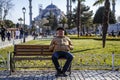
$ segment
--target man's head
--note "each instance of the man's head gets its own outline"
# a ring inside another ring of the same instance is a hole
[[[65,31],[64,30],[64,28],[62,27],[58,27],[56,30],[56,31],[61,30]]]
[[[56,30],[57,36],[64,36],[64,28],[62,27],[58,27]]]

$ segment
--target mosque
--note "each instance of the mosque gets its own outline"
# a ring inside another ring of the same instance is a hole
[[[53,30],[51,26],[47,26],[43,25],[49,23],[49,20],[47,20],[48,16],[52,13],[52,16],[53,14],[56,18],[58,26],[62,26],[62,24],[59,24],[60,20],[64,18],[63,17],[67,18],[66,17],[64,13],[64,12],[61,11],[57,6],[52,3],[49,5],[44,9],[43,10],[42,5],[39,5],[39,12],[38,16],[35,17],[34,20],[36,27],[37,29],[38,27],[37,32],[40,33],[48,33],[49,34],[51,30]],[[56,25],[56,27],[57,27],[57,26]],[[55,30],[55,27],[54,28]]]
[[[42,33],[46,32],[51,31],[51,26],[45,26],[44,24],[48,23],[50,21],[47,20],[48,16],[52,13],[52,16],[53,14],[56,18],[58,26],[61,26],[62,28],[63,25],[59,23],[62,18],[63,20],[63,16],[65,18],[67,18],[63,11],[60,10],[56,5],[51,2],[50,5],[49,5],[44,9],[42,8],[42,4],[39,5],[39,12],[38,16],[35,17],[34,20],[35,23],[33,24],[37,27],[35,28],[39,28],[37,29],[38,31],[36,32],[41,33]],[[67,7],[66,11],[67,9],[66,13],[67,12],[66,14],[69,14],[71,11],[72,5],[71,4],[71,0],[69,1],[70,0],[66,0],[67,2],[66,9]],[[69,25],[65,24],[64,27],[67,27]]]
[[[39,21],[43,19],[43,18],[47,18],[50,14],[52,11],[52,14],[56,17],[58,21],[62,18],[66,16],[65,15],[57,6],[52,3],[49,5],[44,9],[42,9],[42,5],[39,6],[39,15],[33,19],[35,20],[33,21]]]

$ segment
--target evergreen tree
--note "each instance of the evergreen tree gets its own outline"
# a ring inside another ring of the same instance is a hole
[[[93,23],[96,24],[102,24],[103,23],[103,19],[105,8],[103,5],[102,7],[101,7],[97,10],[93,19]],[[112,24],[116,23],[115,17],[110,9],[109,19],[109,23]]]

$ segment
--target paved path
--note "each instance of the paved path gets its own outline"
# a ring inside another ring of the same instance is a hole
[[[12,75],[8,75],[9,73],[6,71],[0,71],[0,80],[120,80],[120,71],[116,71],[100,70],[95,71],[97,70],[81,70],[79,71],[72,71],[72,74],[70,76],[64,77],[60,76],[62,77],[56,77],[54,76],[55,72],[56,71],[16,71],[16,72],[11,74]]]
[[[7,38],[5,42],[2,42],[0,39],[0,48],[4,48],[8,46],[9,46],[16,44],[24,42],[23,41],[23,39],[11,39],[11,41],[8,41]],[[32,36],[28,36],[26,39],[26,41],[34,40],[33,39],[33,37]]]
[[[23,39],[11,39],[11,41],[9,41],[6,39],[3,43],[0,38],[0,48],[4,48],[8,46],[15,45],[13,44],[18,44],[23,42]],[[52,36],[42,37],[40,36],[35,39],[40,40],[45,40],[52,39],[54,37]],[[35,37],[32,36],[28,36],[27,38],[26,36],[26,41],[34,40],[32,39]]]

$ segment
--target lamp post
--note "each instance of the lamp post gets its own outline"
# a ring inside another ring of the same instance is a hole
[[[23,14],[24,26],[23,30],[24,29],[23,39],[23,43],[25,43],[25,16],[26,8],[24,6],[22,9]]]

